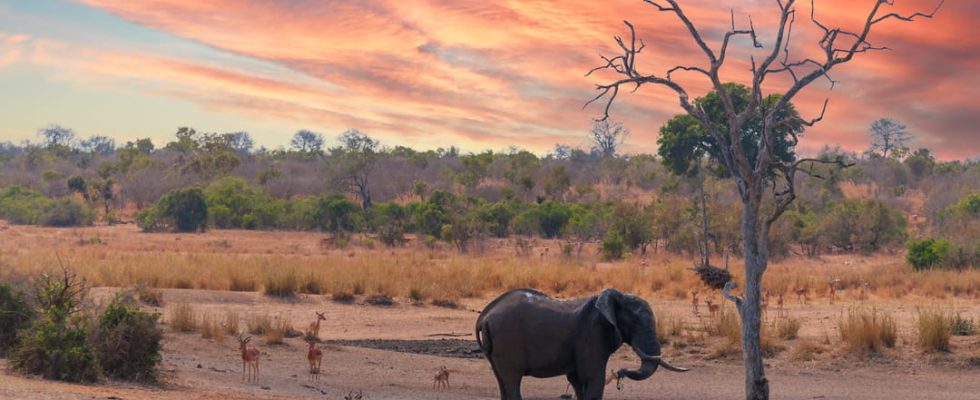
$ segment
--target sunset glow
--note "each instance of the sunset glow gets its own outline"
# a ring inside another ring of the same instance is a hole
[[[614,79],[608,75],[584,76],[588,70],[603,63],[598,54],[615,54],[613,36],[628,34],[623,19],[633,22],[647,46],[641,59],[643,72],[663,71],[677,64],[703,65],[707,62],[675,18],[637,0],[595,1],[511,1],[389,0],[367,1],[125,0],[33,1],[0,0],[0,109],[0,141],[37,140],[36,129],[54,123],[74,128],[81,136],[103,134],[124,142],[141,136],[167,141],[180,125],[207,131],[249,131],[259,144],[272,148],[284,145],[295,131],[308,128],[331,136],[353,127],[380,139],[384,144],[431,148],[455,145],[469,151],[517,146],[546,154],[557,142],[583,147],[591,119],[601,114],[601,105],[582,107],[594,94],[594,84]],[[839,82],[833,90],[821,81],[795,101],[803,116],[816,116],[826,96],[831,98],[824,123],[808,131],[800,146],[807,152],[836,143],[856,152],[868,148],[867,127],[876,119],[887,116],[905,122],[917,138],[912,147],[929,147],[944,159],[980,157],[980,145],[973,128],[980,125],[980,43],[968,29],[980,16],[980,9],[971,1],[949,1],[934,19],[910,24],[892,20],[875,29],[872,40],[892,51],[862,54],[832,75]],[[628,152],[654,152],[658,128],[667,118],[682,111],[673,92],[651,85],[619,97],[611,115],[631,129]],[[683,1],[687,12],[714,46],[731,23],[729,8],[740,25],[751,15],[763,44],[771,43],[777,9],[773,1]],[[825,23],[858,29],[873,1],[818,0],[816,14]],[[817,50],[808,2],[803,2],[792,41],[801,55]],[[746,82],[751,43],[741,39],[725,72],[730,80]],[[893,9],[903,12],[932,10],[934,0],[899,0]],[[709,85],[691,74],[681,79],[693,96],[702,95]],[[773,82],[770,89],[778,91],[786,82]]]

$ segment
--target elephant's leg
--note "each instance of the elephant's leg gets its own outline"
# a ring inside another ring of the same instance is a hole
[[[520,388],[520,384],[523,376],[519,373],[512,373],[498,367],[497,363],[490,360],[492,370],[497,380],[500,393],[501,400],[521,400]]]
[[[575,392],[576,400],[582,400],[584,395],[582,386],[581,382],[578,378],[578,373],[574,371],[566,375],[566,377]]]
[[[501,395],[501,400],[521,400],[521,383],[523,376],[520,372],[515,373],[506,371],[501,371],[498,375],[498,383],[500,387]]]
[[[602,400],[605,387],[605,372],[606,364],[601,362],[601,365],[587,366],[580,366],[581,368],[577,378],[581,384],[582,390],[582,395],[580,395],[579,400]]]

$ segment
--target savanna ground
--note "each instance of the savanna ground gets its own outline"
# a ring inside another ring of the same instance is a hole
[[[649,300],[657,315],[668,360],[693,369],[683,374],[661,371],[645,382],[626,381],[621,391],[607,386],[607,399],[731,399],[743,395],[743,377],[737,343],[733,343],[733,306],[724,303],[721,315],[711,316],[702,302],[700,317],[692,313],[690,289],[699,285],[687,256],[652,254],[612,264],[597,262],[595,248],[587,246],[581,258],[562,257],[558,242],[536,241],[530,256],[516,257],[514,240],[487,241],[484,251],[463,256],[448,248],[429,249],[416,242],[391,250],[358,238],[338,249],[318,233],[213,231],[203,234],[142,234],[132,224],[109,227],[61,229],[14,226],[0,228],[0,279],[27,287],[32,276],[68,264],[93,286],[89,299],[93,308],[106,303],[117,291],[142,285],[144,294],[163,294],[160,307],[144,306],[161,313],[165,333],[161,384],[145,386],[109,382],[92,386],[67,384],[18,375],[0,359],[0,397],[21,399],[108,398],[140,399],[303,398],[341,399],[351,390],[362,390],[365,399],[496,399],[496,384],[488,363],[475,353],[472,332],[477,310],[492,298],[511,288],[531,286],[563,298],[595,293],[607,286],[638,294]],[[875,256],[835,255],[812,259],[796,257],[772,264],[766,276],[766,289],[785,293],[783,314],[776,310],[775,298],[770,299],[765,342],[772,355],[766,360],[774,399],[975,399],[980,391],[980,336],[952,336],[950,352],[925,351],[918,345],[920,312],[940,312],[980,321],[980,271],[913,273],[897,254]],[[261,322],[303,331],[316,311],[327,314],[320,333],[325,351],[320,381],[308,381],[305,343],[299,338],[286,338],[276,345],[276,334],[255,337],[262,354],[260,383],[242,383],[238,345],[230,331],[250,329]],[[894,346],[867,353],[843,341],[838,324],[849,315],[869,315],[873,312],[893,322],[898,334]],[[567,390],[564,378],[527,379],[522,390],[527,398],[557,398]],[[634,367],[639,363],[627,348],[612,357],[609,368]],[[449,390],[433,390],[433,376],[440,365],[451,369]],[[842,289],[835,304],[830,304],[827,281],[840,278]],[[192,314],[190,332],[176,332],[175,316]],[[366,299],[377,294],[391,296],[396,304],[389,306],[370,305]],[[295,296],[282,298],[264,294],[268,288],[296,289]],[[791,288],[805,287],[810,301],[801,305]],[[700,298],[722,302],[719,293],[702,288]],[[800,323],[796,339],[785,333],[794,320]],[[732,271],[738,276],[740,265],[733,260]],[[333,300],[352,296],[350,303]]]

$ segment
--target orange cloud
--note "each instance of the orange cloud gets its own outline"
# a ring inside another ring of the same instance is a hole
[[[167,1],[79,0],[138,24],[202,43],[219,50],[279,65],[296,72],[297,80],[274,78],[228,65],[208,65],[153,56],[151,48],[143,55],[101,54],[102,65],[86,65],[102,74],[157,81],[164,91],[192,98],[214,109],[256,117],[287,119],[336,130],[355,126],[394,144],[462,144],[473,150],[519,145],[543,152],[558,142],[578,144],[599,108],[581,108],[593,94],[592,85],[610,76],[584,77],[584,73],[601,62],[597,54],[615,54],[612,36],[627,34],[622,19],[633,22],[647,46],[640,60],[644,72],[663,71],[677,64],[705,66],[704,58],[676,18],[639,1],[569,2],[551,0],[484,2],[442,0],[310,1],[257,2],[240,0]],[[889,22],[878,27],[871,39],[896,49],[889,53],[863,55],[833,75],[841,83],[831,92],[819,85],[796,101],[803,113],[817,114],[825,96],[832,97],[826,123],[810,131],[801,145],[808,149],[837,142],[855,151],[867,147],[866,127],[876,118],[890,116],[905,121],[919,135],[919,144],[934,148],[944,157],[978,157],[980,150],[971,130],[978,120],[974,102],[980,87],[973,73],[980,64],[980,49],[970,30],[980,12],[964,2],[949,2],[935,21],[913,23]],[[646,86],[634,95],[622,94],[612,112],[634,130],[631,149],[653,152],[657,129],[665,119],[681,111],[671,91]],[[724,0],[682,3],[711,45],[715,46],[731,24],[729,10],[734,8],[737,24],[745,25],[750,13],[764,43],[772,40],[775,6],[769,2]],[[816,14],[822,22],[858,28],[866,8],[850,0],[817,1]],[[794,32],[795,56],[814,55],[816,34],[809,20],[809,2],[802,2]],[[725,79],[745,80],[752,46],[742,40],[733,47]],[[692,74],[679,78],[694,96],[703,94],[710,86]],[[930,9],[932,1],[908,1],[899,3],[898,11]],[[778,91],[788,83],[785,79],[771,81],[771,89]]]

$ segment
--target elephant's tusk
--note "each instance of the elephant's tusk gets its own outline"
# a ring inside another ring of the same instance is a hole
[[[676,372],[685,372],[689,371],[689,368],[682,367],[676,366],[668,362],[661,357],[663,356],[652,356],[644,354],[640,355],[641,360],[645,361],[656,362],[661,366],[671,371]]]

